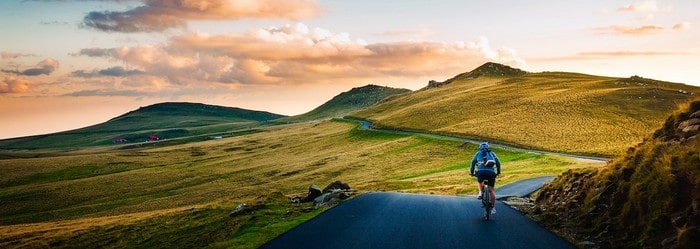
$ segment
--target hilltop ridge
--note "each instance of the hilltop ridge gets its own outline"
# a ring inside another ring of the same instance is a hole
[[[195,139],[203,139],[208,134],[218,134],[258,126],[270,120],[286,116],[267,112],[249,110],[238,108],[209,105],[197,103],[175,102],[166,102],[143,107],[126,113],[102,123],[74,130],[42,135],[10,139],[0,140],[0,148],[12,150],[55,149],[68,149],[95,146],[101,146],[125,143],[141,142],[158,138],[165,138],[169,139],[185,137],[191,137]]]
[[[520,69],[497,63],[493,62],[488,62],[470,71],[463,73],[457,75],[449,79],[442,82],[430,81],[427,88],[439,87],[456,81],[467,80],[475,79],[481,77],[494,77],[498,78],[509,77],[515,77],[522,76],[528,74],[528,72]]]
[[[228,107],[198,103],[182,102],[164,102],[146,106],[111,119],[110,121],[115,121],[134,116],[162,115],[171,116],[207,116],[226,117],[244,120],[267,121],[286,116],[263,111],[258,111],[250,110],[234,107]]]
[[[282,118],[274,121],[279,122],[301,122],[315,120],[326,119],[345,116],[352,113],[369,107],[391,96],[407,93],[412,90],[395,88],[370,84],[360,87],[355,87],[348,91],[340,93],[328,101],[314,109],[306,113],[295,116]]]
[[[605,157],[615,156],[636,143],[650,132],[681,104],[693,99],[700,91],[699,87],[638,77],[620,78],[561,72],[530,73],[510,67],[494,63],[487,63],[474,70],[457,75],[438,87],[431,87],[396,97],[351,115],[356,118],[371,120],[377,128],[412,130],[458,136],[541,150]]]

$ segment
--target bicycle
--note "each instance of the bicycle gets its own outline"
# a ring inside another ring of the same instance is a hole
[[[492,212],[493,207],[490,205],[491,203],[490,187],[488,184],[489,180],[484,180],[483,183],[483,190],[479,199],[481,199],[482,203],[482,207],[483,207],[485,212],[484,217],[486,221],[490,220],[491,210]],[[472,176],[477,176],[474,174],[469,174]]]
[[[482,207],[483,207],[485,212],[484,217],[486,221],[490,220],[491,211],[493,207],[491,205],[491,201],[490,188],[488,184],[488,180],[484,180],[483,183],[483,190],[481,194]]]

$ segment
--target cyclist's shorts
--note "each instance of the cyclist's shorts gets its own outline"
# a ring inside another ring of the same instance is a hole
[[[496,178],[496,173],[492,171],[488,170],[480,170],[475,173],[477,177],[478,182],[483,182],[484,180],[488,180],[488,184],[486,185],[493,187],[495,186]]]

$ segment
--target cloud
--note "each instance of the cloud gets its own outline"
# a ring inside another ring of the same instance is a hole
[[[568,56],[559,57],[537,58],[530,58],[530,60],[535,61],[565,61],[588,60],[609,59],[613,58],[632,57],[651,57],[658,56],[691,55],[695,55],[692,53],[684,52],[662,51],[644,51],[622,50],[617,51],[597,51],[581,52],[574,55]]]
[[[617,9],[618,11],[623,12],[655,12],[659,10],[659,8],[656,2],[657,1],[642,1],[644,2],[639,2],[631,4],[625,5]]]
[[[184,27],[189,20],[234,20],[245,18],[283,19],[296,20],[316,16],[321,8],[312,0],[259,0],[255,1],[247,0],[194,0],[182,1],[142,0],[143,5],[126,11],[94,11],[86,14],[81,25],[103,31],[126,32],[150,32],[161,31],[171,28]]]
[[[118,96],[135,97],[148,96],[153,95],[153,93],[137,91],[138,90],[125,90],[103,89],[96,89],[94,90],[83,90],[66,94],[62,96],[78,97],[99,96],[107,96],[111,97]]]
[[[96,69],[91,71],[80,70],[74,71],[71,74],[72,76],[86,78],[103,76],[126,77],[146,73],[140,70],[128,70],[124,68],[119,66],[117,66],[99,70]]]
[[[342,81],[347,82],[369,80],[377,78],[431,76],[462,72],[468,68],[488,60],[518,66],[524,65],[525,61],[518,57],[514,49],[504,47],[493,49],[485,36],[476,42],[455,42],[451,43],[424,41],[377,43],[369,44],[361,39],[352,39],[348,33],[336,33],[320,28],[312,28],[300,23],[245,32],[214,35],[191,33],[173,37],[166,43],[158,46],[148,45],[130,47],[82,49],[77,55],[106,58],[119,61],[146,74],[163,78],[170,84],[181,86],[188,85],[217,83],[230,85],[245,84],[307,84]],[[92,74],[84,71],[75,74]]]
[[[6,73],[10,73],[18,75],[31,76],[45,75],[49,75],[56,70],[59,66],[59,61],[49,58],[38,63],[35,68],[26,69],[22,71],[14,70],[1,70]]]
[[[67,25],[71,23],[64,21],[42,21],[40,22],[39,23],[39,24],[44,25]]]
[[[690,29],[691,27],[691,23],[689,22],[682,22],[677,24],[676,24],[671,28],[674,30],[683,30]]]
[[[23,93],[29,92],[30,88],[30,81],[11,76],[7,76],[1,81],[0,82],[0,94]]]
[[[688,53],[671,52],[661,51],[639,51],[624,50],[620,51],[608,51],[586,52],[582,52],[577,54],[577,56],[582,57],[619,57],[640,56],[655,56],[678,55],[688,55]]]
[[[683,22],[674,25],[669,29],[659,25],[645,25],[636,27],[623,25],[615,25],[604,27],[596,27],[591,30],[604,34],[608,33],[637,36],[642,35],[650,35],[666,33],[668,31],[677,31],[684,30],[690,28],[690,22]]]
[[[479,49],[484,55],[488,59],[493,61],[511,65],[522,66],[526,65],[525,60],[517,56],[517,52],[511,48],[503,47],[496,50],[492,49],[488,40],[485,36],[482,36],[476,44]]]
[[[21,57],[28,57],[37,56],[33,54],[24,53],[6,52],[2,51],[4,52],[0,52],[0,58],[5,59],[15,59]]]
[[[82,49],[77,53],[72,54],[72,55],[77,56],[84,55],[90,57],[103,57],[110,56],[111,52],[110,53],[111,49],[95,48],[84,48],[86,49]]]

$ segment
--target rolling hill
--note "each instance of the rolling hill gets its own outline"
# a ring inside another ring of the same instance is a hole
[[[531,73],[495,63],[487,63],[477,69],[456,76],[442,83],[434,83],[424,89],[396,97],[351,115],[351,117],[371,120],[377,128],[413,130],[455,135],[475,139],[480,139],[535,149],[600,156],[613,156],[636,144],[649,133],[682,103],[689,101],[700,93],[700,87],[654,80],[635,76],[628,78],[616,78],[564,72],[551,72]]]
[[[0,148],[7,150],[62,149],[68,149],[82,147],[108,145],[118,143],[130,144],[136,142],[142,142],[152,139],[169,139],[187,137],[192,137],[199,140],[210,135],[221,136],[236,130],[253,127],[284,116],[267,112],[255,111],[236,108],[217,106],[194,103],[181,103],[169,102],[143,107],[112,119],[103,123],[79,129],[57,133],[4,140],[0,140]]]
[[[579,241],[590,241],[592,248],[696,248],[700,240],[700,197],[700,141],[698,137],[700,125],[700,101],[695,101],[679,112],[668,118],[661,128],[638,145],[616,158],[605,167],[585,170],[570,170],[544,187],[537,197],[534,214],[536,218],[551,228],[565,233]]]
[[[275,120],[275,122],[300,122],[341,117],[369,107],[377,103],[390,96],[407,93],[411,90],[379,86],[370,84],[362,87],[354,88],[346,92],[341,93],[322,105],[306,113],[295,116],[286,117]]]

